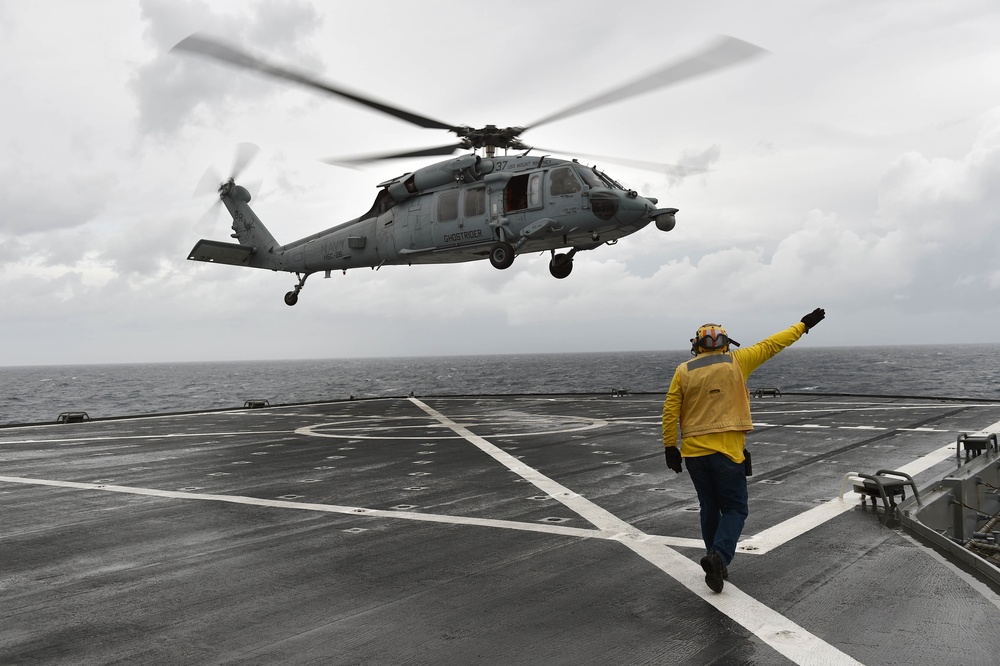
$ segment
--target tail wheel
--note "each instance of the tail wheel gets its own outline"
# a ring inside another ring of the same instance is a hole
[[[508,242],[498,242],[491,247],[489,257],[491,264],[498,269],[505,269],[511,266],[514,260],[515,255],[513,247]]]
[[[299,279],[297,285],[290,291],[285,294],[284,301],[288,306],[294,306],[298,300],[299,293],[302,289],[307,279],[311,273],[302,273],[296,272],[296,275]]]

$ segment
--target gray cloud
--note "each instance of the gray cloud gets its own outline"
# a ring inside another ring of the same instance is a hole
[[[316,66],[317,60],[304,45],[322,23],[316,9],[307,2],[291,0],[277,3],[260,2],[232,14],[217,13],[200,0],[169,2],[162,0],[142,0],[141,7],[147,37],[155,51],[154,58],[138,68],[131,86],[139,104],[139,131],[167,139],[189,123],[217,122],[281,90],[282,84],[272,82],[262,83],[261,77],[184,53],[169,52],[171,48],[185,37],[196,32],[212,34],[241,48],[287,58],[302,67]]]
[[[96,217],[105,207],[109,190],[113,182],[109,175],[81,175],[57,171],[42,174],[36,170],[25,170],[11,165],[6,167],[0,166],[0,179],[4,184],[0,191],[0,233],[14,236],[60,230],[81,226]]]
[[[1000,103],[984,77],[1000,68],[1000,13],[978,0],[935,3],[736,3],[723,15],[696,4],[625,2],[608,22],[578,13],[576,3],[511,0],[506,15],[530,17],[529,23],[483,36],[478,28],[490,10],[442,0],[415,3],[217,2],[143,0],[138,3],[61,3],[62,22],[48,21],[45,5],[2,4],[0,68],[9,98],[0,112],[0,251],[0,281],[6,311],[0,322],[0,363],[306,357],[615,349],[682,348],[697,323],[719,317],[753,339],[822,304],[830,313],[821,336],[804,344],[869,344],[873,324],[905,330],[909,342],[948,342],[957,322],[973,322],[983,336],[998,326],[1000,189],[1000,121],[987,111]],[[177,41],[197,30],[217,35],[255,53],[451,122],[523,124],[701,45],[715,33],[734,34],[771,50],[772,56],[737,69],[539,128],[531,141],[641,161],[702,166],[709,172],[687,177],[608,164],[612,177],[679,210],[677,229],[665,234],[650,227],[613,245],[578,254],[574,274],[564,281],[549,277],[546,255],[523,255],[505,272],[484,263],[387,268],[311,277],[298,306],[289,309],[281,300],[295,276],[188,262],[185,255],[199,237],[230,240],[225,212],[198,220],[213,198],[193,201],[190,194],[207,165],[226,172],[236,143],[253,140],[263,151],[242,182],[264,176],[264,193],[251,204],[279,240],[287,242],[358,215],[370,205],[378,183],[433,160],[378,164],[351,171],[318,165],[316,157],[419,148],[450,140],[341,101],[225,66],[167,52]],[[671,40],[635,39],[636,15],[644,26],[671,27]]]

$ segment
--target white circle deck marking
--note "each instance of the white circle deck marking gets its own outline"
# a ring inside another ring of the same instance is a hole
[[[452,430],[434,419],[423,416],[394,417],[390,419],[380,416],[374,416],[363,419],[352,419],[305,426],[294,430],[297,435],[343,439],[366,440],[429,440],[464,439]],[[489,437],[521,437],[570,433],[604,427],[610,424],[606,420],[582,416],[538,415],[523,413],[505,413],[486,421],[479,417],[457,417],[456,422],[470,430],[489,429]],[[414,429],[422,431],[420,436],[407,436],[398,433]],[[396,424],[386,424],[387,421],[396,421]]]

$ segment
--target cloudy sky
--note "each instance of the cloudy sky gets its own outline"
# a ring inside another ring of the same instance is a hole
[[[825,346],[998,341],[1000,310],[1000,9],[994,0],[852,0],[788,2],[521,0],[493,3],[425,0],[362,2],[148,0],[89,2],[0,0],[0,289],[0,365],[682,349],[699,323],[718,320],[746,344],[788,325],[819,305],[829,317],[802,345]],[[555,281],[547,271],[547,256],[523,255],[505,272],[484,262],[436,267],[390,267],[311,277],[294,309],[281,301],[296,279],[284,274],[189,262],[186,254],[200,237],[229,240],[229,222],[210,194],[193,195],[206,169],[228,173],[237,144],[253,141],[262,150],[241,179],[254,192],[254,209],[282,243],[355,217],[369,208],[379,183],[433,160],[387,161],[355,170],[324,164],[322,158],[443,145],[452,135],[418,128],[333,97],[169,51],[192,32],[204,32],[283,64],[454,124],[524,125],[696,50],[723,33],[767,48],[767,57],[539,128],[524,139],[574,155],[610,155],[643,162],[709,165],[709,173],[681,178],[597,160],[617,180],[680,211],[676,230],[665,234],[651,226],[615,245],[578,255],[571,278]]]

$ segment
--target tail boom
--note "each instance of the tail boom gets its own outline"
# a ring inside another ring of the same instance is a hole
[[[245,188],[235,185],[231,180],[220,188],[220,198],[232,217],[233,236],[239,243],[232,243],[203,239],[198,241],[188,256],[189,260],[275,270],[281,270],[280,262],[274,254],[281,249],[274,238],[249,206],[251,196]]]

